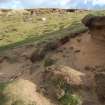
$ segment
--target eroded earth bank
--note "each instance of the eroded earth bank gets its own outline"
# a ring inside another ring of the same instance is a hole
[[[104,33],[105,27],[104,20],[105,22],[105,17],[96,17],[88,16],[83,19],[83,23],[89,28],[88,32],[76,34],[72,37],[66,37],[62,39],[57,43],[50,43],[47,45],[38,46],[38,48],[31,44],[31,45],[24,46],[19,48],[16,48],[10,51],[7,51],[1,55],[0,60],[0,82],[2,83],[2,87],[4,87],[0,93],[0,98],[6,101],[0,101],[1,103],[0,105],[105,105],[105,38]],[[6,84],[6,86],[3,85]]]

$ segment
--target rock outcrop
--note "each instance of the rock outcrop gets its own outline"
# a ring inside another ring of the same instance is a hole
[[[87,27],[88,27],[89,30],[91,35],[92,35],[92,38],[100,40],[105,40],[105,16],[99,16],[87,15],[87,16],[83,18],[82,23]]]

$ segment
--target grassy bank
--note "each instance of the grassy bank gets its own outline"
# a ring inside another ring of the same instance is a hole
[[[45,14],[38,16],[25,16],[21,15],[21,16],[16,15],[10,16],[1,16],[0,19],[0,50],[11,48],[28,43],[39,42],[43,40],[49,40],[50,37],[53,41],[53,39],[67,35],[76,31],[78,31],[84,29],[84,27],[81,23],[81,19],[88,13],[82,12],[84,13],[79,13],[80,12],[76,13],[72,13],[58,14],[57,13]],[[46,18],[46,21],[43,21],[42,18]]]
[[[14,47],[23,45],[29,43],[35,43],[43,41],[56,40],[54,39],[60,38],[64,36],[67,36],[71,34],[76,32],[83,31],[86,29],[82,23],[81,24],[81,19],[88,14],[101,15],[105,15],[104,11],[90,11],[92,12],[87,11],[83,11],[81,12],[65,13],[63,14],[57,13],[43,14],[34,16],[28,15],[11,15],[9,16],[5,15],[1,15],[0,18],[0,50],[2,50],[9,49]],[[43,18],[47,19],[45,20],[47,21],[43,21]]]

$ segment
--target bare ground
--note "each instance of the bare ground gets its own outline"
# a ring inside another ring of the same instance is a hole
[[[70,39],[70,41],[60,47],[56,50],[46,55],[46,57],[49,57],[55,60],[57,65],[63,65],[74,69],[84,74],[85,76],[84,86],[85,84],[87,87],[86,89],[85,85],[82,89],[80,87],[77,92],[83,99],[84,100],[83,105],[105,105],[100,103],[97,96],[95,92],[95,87],[94,74],[98,71],[100,67],[103,68],[104,68],[105,62],[105,43],[101,41],[94,39],[92,39],[90,34],[87,32],[82,34],[81,34],[74,38]],[[34,82],[38,89],[40,88],[38,87],[44,87],[40,84],[42,84],[42,75],[45,69],[44,64],[43,66],[44,61],[41,61],[36,63],[32,63],[29,58],[29,57],[35,49],[34,46],[30,46],[26,47],[13,49],[12,51],[8,51],[4,53],[5,57],[3,59],[1,55],[0,66],[0,82],[3,82],[18,79],[25,79]],[[46,97],[44,97],[42,93],[36,91],[37,95],[36,97],[38,102],[39,99],[42,101],[37,103],[40,105],[57,105],[57,104]],[[40,95],[40,98],[37,96]]]

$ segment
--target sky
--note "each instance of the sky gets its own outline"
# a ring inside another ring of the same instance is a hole
[[[63,8],[67,9],[68,8],[87,9],[105,9],[105,0],[0,0],[0,8],[18,9],[29,8]]]

